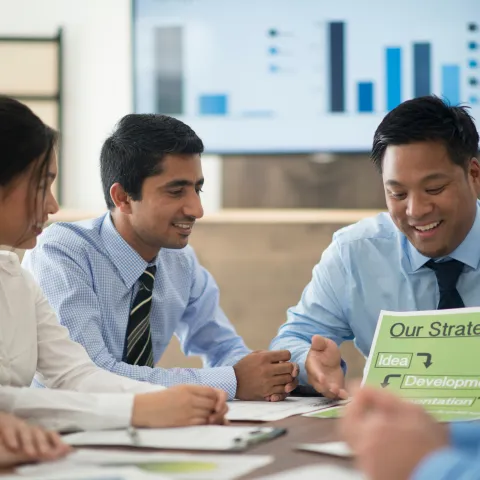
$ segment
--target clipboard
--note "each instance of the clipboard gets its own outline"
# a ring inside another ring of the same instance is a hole
[[[62,440],[73,446],[99,446],[147,448],[166,450],[201,451],[243,451],[257,444],[275,439],[288,431],[284,428],[249,426],[227,426],[207,425],[202,426],[155,429],[130,429],[101,431],[89,431],[64,435]]]
[[[257,428],[249,433],[245,436],[241,437],[236,437],[234,440],[234,445],[231,449],[231,451],[242,451],[256,444],[272,440],[287,433],[287,428],[264,427],[260,427],[262,428]]]

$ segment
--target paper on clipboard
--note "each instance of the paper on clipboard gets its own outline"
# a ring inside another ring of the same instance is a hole
[[[272,427],[232,426],[223,426],[210,425],[206,426],[153,429],[137,429],[134,439],[127,430],[89,431],[66,435],[62,438],[67,443],[74,446],[126,446],[144,448],[203,451],[236,451],[243,450],[254,444],[272,439],[282,434],[286,431]]]

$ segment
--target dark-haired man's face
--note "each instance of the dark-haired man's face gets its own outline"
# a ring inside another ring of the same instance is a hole
[[[202,172],[200,155],[196,154],[174,155],[166,155],[162,163],[162,173],[148,178],[143,183],[141,200],[132,202],[130,221],[134,237],[133,241],[140,254],[147,256],[150,250],[155,255],[160,248],[167,248],[178,249],[186,246],[195,221],[203,216],[203,210],[200,198],[200,192],[204,181]]]
[[[421,142],[398,146],[389,146],[386,150],[383,161],[383,180],[389,213],[395,224],[406,236],[414,247],[425,256],[433,258],[449,255],[460,245],[472,227],[475,218],[477,196],[480,191],[480,166],[475,158],[470,161],[466,170],[451,161],[444,145],[437,142]]]

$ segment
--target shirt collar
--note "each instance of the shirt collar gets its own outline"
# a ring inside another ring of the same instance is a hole
[[[19,260],[18,255],[11,251],[0,251],[0,270],[6,271],[8,273],[13,276],[21,275],[22,271]]]
[[[105,216],[101,226],[100,235],[103,241],[106,250],[111,260],[116,267],[124,283],[129,290],[138,280],[149,264],[127,243],[119,233],[114,225],[109,211]]]
[[[455,259],[467,265],[473,269],[477,269],[480,262],[480,213],[479,204],[477,201],[477,209],[475,219],[471,229],[461,244],[446,258]],[[423,266],[431,259],[423,255],[407,240],[408,252],[412,269],[415,272]]]

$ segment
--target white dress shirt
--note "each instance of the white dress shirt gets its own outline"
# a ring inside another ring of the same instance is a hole
[[[126,427],[130,424],[133,406],[134,394],[162,390],[164,387],[119,376],[99,368],[92,361],[82,346],[71,340],[67,329],[59,324],[55,315],[32,276],[21,267],[16,253],[0,251],[0,410],[10,412],[31,422],[59,431],[116,428]],[[41,377],[46,389],[29,388],[36,371]]]

